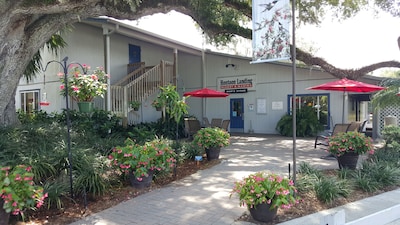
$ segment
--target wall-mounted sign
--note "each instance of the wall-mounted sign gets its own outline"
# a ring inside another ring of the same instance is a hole
[[[277,102],[272,102],[272,110],[283,110],[283,102],[281,101]]]
[[[248,91],[252,91],[255,90],[256,82],[256,76],[254,75],[245,75],[241,76],[217,78],[217,89],[224,92],[229,93],[244,93]],[[229,91],[234,90],[238,90],[240,91],[234,92],[227,92],[229,89]],[[245,90],[247,91],[242,91]]]
[[[226,92],[224,93],[247,93],[248,90],[246,89],[229,89],[224,91]]]
[[[258,98],[256,104],[257,102],[257,113],[260,114],[266,114],[267,112],[266,103],[266,99],[264,98]]]

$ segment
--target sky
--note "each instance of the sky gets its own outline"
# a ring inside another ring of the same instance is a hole
[[[363,11],[354,17],[345,21],[341,22],[334,21],[330,18],[325,19],[319,26],[303,26],[296,30],[296,46],[306,50],[311,46],[315,55],[323,58],[333,65],[342,69],[353,68],[357,68],[382,61],[393,60],[400,60],[400,51],[397,43],[397,39],[400,35],[400,18],[395,18],[387,13],[381,12],[377,15],[369,11]],[[202,32],[195,26],[195,22],[188,16],[173,11],[167,14],[158,14],[144,17],[137,21],[131,22],[132,25],[187,44],[202,48],[219,50],[209,45],[203,44],[203,39]],[[239,51],[243,53],[251,53],[251,46],[249,43],[248,47]]]

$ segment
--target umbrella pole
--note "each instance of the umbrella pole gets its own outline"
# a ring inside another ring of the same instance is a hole
[[[345,122],[345,116],[344,118],[345,112],[345,104],[346,100],[345,102],[346,98],[346,91],[343,92],[343,96],[342,103],[343,101],[342,106],[342,124],[346,123]]]

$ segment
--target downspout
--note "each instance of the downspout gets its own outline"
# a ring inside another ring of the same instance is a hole
[[[116,24],[114,29],[110,31],[107,27],[103,26],[103,32],[104,52],[104,60],[105,70],[107,74],[111,74],[110,67],[111,69],[111,63],[110,44],[110,35],[112,34],[119,29],[119,25],[117,24]],[[105,107],[107,111],[111,111],[111,79],[108,79],[107,84],[107,90],[106,103],[106,107]]]
[[[174,60],[174,69],[173,74],[174,72],[173,76],[174,82],[173,80],[175,87],[176,85],[176,89],[178,92],[178,50],[176,48],[173,50]]]

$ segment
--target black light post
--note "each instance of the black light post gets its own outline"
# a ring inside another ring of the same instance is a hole
[[[64,75],[65,90],[66,106],[66,114],[67,134],[67,141],[68,161],[69,174],[70,182],[70,193],[72,200],[74,196],[73,191],[73,185],[72,166],[72,160],[71,143],[71,139],[70,135],[71,125],[69,107],[69,102],[68,83],[67,76],[68,72],[68,68],[71,64],[75,64],[80,66],[85,75],[86,73],[86,69],[79,63],[73,63],[67,64],[68,58],[69,57],[65,57],[61,62],[59,61],[54,60],[50,61],[46,64],[44,71],[46,71],[49,64],[54,62],[60,64],[63,69]]]

